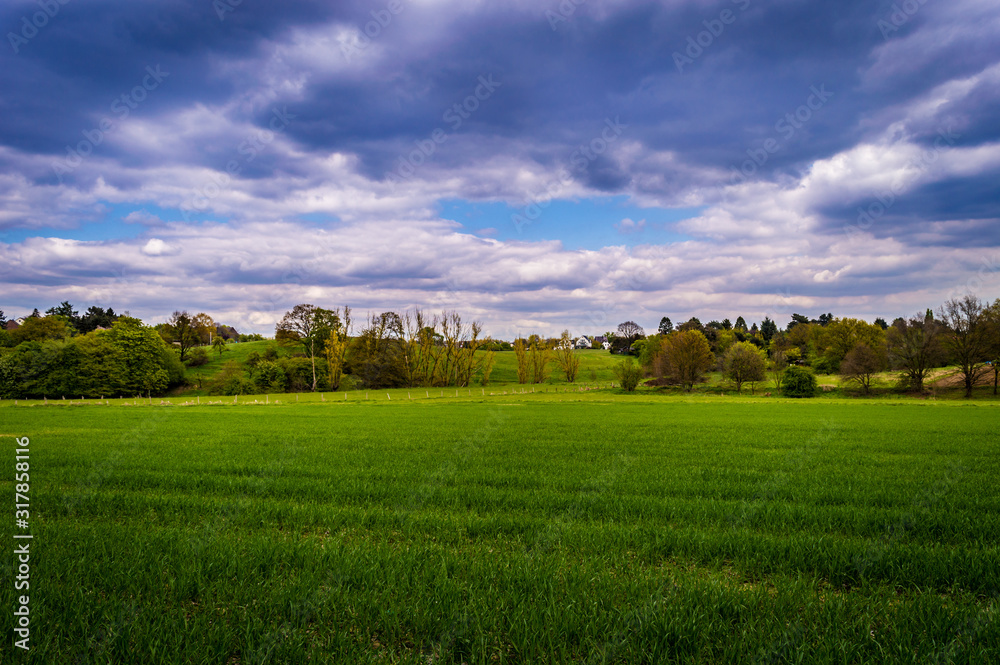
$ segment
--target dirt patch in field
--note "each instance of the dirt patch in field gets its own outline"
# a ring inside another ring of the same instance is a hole
[[[937,376],[939,377],[927,382],[925,384],[936,388],[957,388],[964,387],[964,378],[960,372],[951,371],[950,373],[945,372]],[[994,378],[992,370],[979,379],[975,385],[978,386],[992,386]]]

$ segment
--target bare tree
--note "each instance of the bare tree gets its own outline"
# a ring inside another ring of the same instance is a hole
[[[619,324],[617,328],[617,333],[614,338],[609,340],[612,344],[612,352],[620,351],[626,353],[634,342],[644,337],[644,329],[633,321],[626,321]]]
[[[918,314],[908,319],[896,319],[886,332],[888,358],[891,368],[902,371],[902,383],[915,390],[923,391],[925,381],[931,370],[941,365],[945,360],[942,338],[943,327],[930,316],[923,314]]]
[[[978,298],[970,294],[958,299],[951,299],[944,304],[939,313],[941,319],[948,329],[944,336],[944,345],[954,362],[959,365],[963,377],[966,397],[971,399],[974,386],[988,371],[987,363],[990,354],[989,323],[986,309]]]
[[[775,390],[780,390],[784,373],[788,366],[787,356],[783,350],[775,349],[772,354],[771,362],[769,368],[769,373]]]
[[[988,314],[989,325],[988,332],[990,352],[989,356],[994,375],[994,387],[993,394],[998,395],[998,384],[1000,384],[1000,299],[998,299],[989,307]]]
[[[875,377],[886,365],[885,355],[879,350],[873,349],[864,343],[860,343],[847,353],[840,365],[840,373],[849,382],[855,383],[861,387],[866,395],[869,394]]]

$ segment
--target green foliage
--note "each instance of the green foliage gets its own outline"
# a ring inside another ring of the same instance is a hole
[[[621,387],[628,392],[634,392],[642,379],[642,370],[632,357],[627,357],[615,366],[615,373]]]
[[[185,365],[180,361],[179,354],[168,347],[164,346],[161,350],[161,363],[164,369],[167,373],[168,386],[171,387],[179,385],[183,383],[185,376]]]
[[[681,327],[681,331],[672,334],[663,342],[662,350],[654,363],[654,367],[658,377],[669,383],[682,385],[689,391],[701,380],[704,374],[715,362],[707,337],[692,323],[697,319],[693,319]]]
[[[112,344],[121,353],[122,373],[117,379],[123,393],[130,395],[160,393],[169,385],[169,374],[163,366],[165,343],[156,331],[142,324],[140,320],[129,317],[122,317],[115,322],[110,331],[105,331]]]
[[[819,373],[838,373],[842,362],[849,352],[858,345],[863,344],[874,350],[879,350],[885,347],[885,332],[880,326],[858,319],[844,318],[842,319],[828,319],[828,323],[815,329],[812,339],[813,353],[812,367]]]
[[[187,352],[187,356],[186,365],[189,367],[199,367],[209,362],[209,354],[205,347],[196,347]]]
[[[645,339],[638,356],[638,362],[644,369],[652,370],[654,360],[661,350],[663,342],[665,338],[665,334],[654,334]]]
[[[69,396],[99,397],[116,395],[159,394],[172,385],[178,385],[183,381],[184,369],[175,353],[166,346],[155,330],[132,318],[123,317],[118,319],[111,330],[95,332],[63,340],[55,339],[23,342],[4,357],[5,370],[0,395],[7,397],[54,397]],[[55,318],[51,316],[38,321]]]
[[[243,368],[240,362],[236,360],[229,360],[223,366],[222,370],[213,377],[207,387],[209,394],[214,395],[232,395],[254,394],[267,391],[258,390],[258,386],[246,376]]]
[[[796,366],[791,366],[786,369],[782,378],[782,394],[787,397],[798,398],[803,398],[814,397],[818,388],[818,384],[814,373],[808,369]]]
[[[767,362],[765,354],[750,342],[738,342],[731,347],[724,356],[722,366],[724,375],[736,385],[739,394],[744,383],[748,383],[752,385],[765,379],[766,366]]]
[[[64,317],[53,315],[42,317],[28,317],[21,326],[10,333],[15,346],[24,342],[35,341],[58,340],[64,339],[72,335],[72,330]]]
[[[227,340],[220,335],[214,337],[212,344],[212,348],[221,356],[222,353],[229,350],[227,346]]]
[[[277,362],[286,376],[286,389],[292,392],[302,392],[311,390],[312,384],[312,364],[309,358],[299,357],[282,357]],[[317,370],[322,371],[323,365],[317,365]]]
[[[260,361],[256,366],[256,372],[253,381],[258,388],[257,393],[280,393],[285,391],[287,384],[286,376],[284,371],[281,366],[274,362],[270,361]]]

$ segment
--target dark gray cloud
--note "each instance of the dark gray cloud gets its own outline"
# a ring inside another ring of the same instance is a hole
[[[793,286],[802,298],[830,299],[925,290],[929,282],[911,258],[945,247],[961,252],[1000,247],[997,225],[1000,123],[1000,10],[992,0],[923,3],[912,15],[895,15],[899,3],[726,0],[658,2],[591,0],[562,15],[559,2],[465,3],[453,0],[383,2],[216,3],[190,0],[127,3],[75,0],[59,7],[34,33],[24,26],[41,8],[36,2],[6,2],[0,13],[0,229],[59,228],[100,220],[114,206],[184,212],[189,224],[148,225],[138,243],[161,237],[132,271],[163,281],[162,262],[188,277],[250,288],[344,288],[389,293],[404,281],[414,290],[404,301],[439,290],[451,274],[487,261],[491,278],[469,280],[485,307],[539,311],[540,293],[569,308],[581,298],[613,298],[622,284],[615,262],[605,256],[593,272],[579,254],[546,245],[456,240],[455,228],[433,223],[439,199],[503,200],[517,206],[558,198],[627,194],[644,205],[705,208],[703,216],[680,225],[698,244],[630,250],[662,264],[656,278],[625,289],[653,296],[677,289],[680,303],[708,302],[715,294],[768,294]],[[323,216],[321,227],[338,234],[342,220],[375,235],[398,236],[365,224],[429,221],[410,254],[393,253],[381,261],[372,242],[337,249],[344,269],[316,270],[290,284],[287,272],[316,259],[313,248],[284,244],[271,264],[255,255],[266,242],[204,265],[188,262],[193,242],[216,231],[204,219],[228,219],[247,224],[282,224],[311,215]],[[2,274],[15,285],[99,284],[108,247],[6,243],[5,252],[44,256],[47,270]],[[847,230],[889,190],[892,201],[852,235]],[[893,260],[856,259],[867,239]],[[535,251],[561,256],[558,271],[536,264]],[[713,262],[729,261],[741,281],[725,281]]]

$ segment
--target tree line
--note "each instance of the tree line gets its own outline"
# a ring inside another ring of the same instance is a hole
[[[994,395],[1000,382],[1000,299],[990,305],[971,295],[946,301],[935,314],[931,309],[907,318],[897,318],[890,325],[880,318],[874,323],[826,314],[813,320],[796,313],[783,331],[768,319],[748,329],[741,316],[732,327],[727,321],[704,324],[694,317],[676,329],[665,316],[657,333],[645,338],[630,321],[619,326],[619,347],[639,358],[641,366],[653,377],[653,384],[683,386],[690,391],[710,369],[718,369],[741,391],[744,384],[754,385],[770,380],[778,391],[807,394],[816,387],[813,373],[837,374],[866,394],[871,392],[877,375],[886,371],[896,371],[900,390],[922,392],[932,370],[947,365],[956,365],[967,397],[971,397],[975,386],[992,372]]]
[[[824,314],[814,320],[796,313],[783,330],[769,318],[748,326],[743,317],[704,324],[695,316],[676,328],[665,316],[651,336],[631,320],[604,334],[611,352],[628,356],[616,369],[622,386],[632,390],[646,377],[652,385],[676,385],[691,391],[711,369],[720,371],[739,391],[766,382],[788,394],[808,394],[816,389],[814,373],[836,373],[868,394],[878,374],[888,370],[897,371],[901,390],[923,391],[931,370],[947,364],[957,365],[967,396],[992,371],[995,394],[1000,373],[1000,300],[990,305],[969,294],[912,317],[874,323]],[[349,307],[329,308],[300,303],[285,313],[274,329],[277,348],[251,353],[242,361],[229,361],[204,387],[199,377],[197,387],[219,394],[388,388],[489,385],[498,351],[513,351],[519,384],[543,383],[557,370],[570,383],[576,382],[581,361],[568,330],[555,339],[532,334],[509,342],[484,337],[481,322],[464,320],[458,312],[382,312],[357,321]],[[4,330],[5,316],[0,311],[0,397],[86,396],[158,394],[192,381],[185,371],[205,363],[210,352],[225,353],[228,342],[264,339],[259,335],[240,335],[234,328],[216,323],[208,314],[177,311],[165,322],[151,327],[134,318],[92,305],[82,316],[65,302],[41,315],[37,310],[16,329]]]

